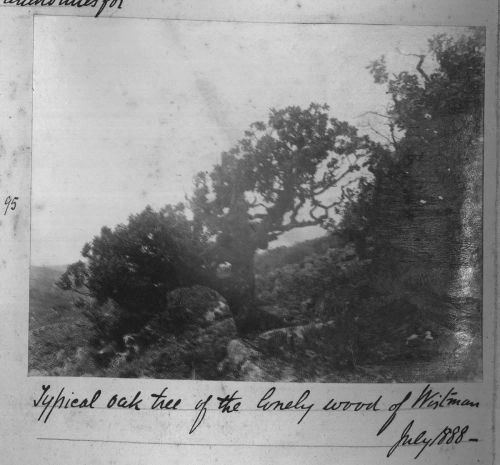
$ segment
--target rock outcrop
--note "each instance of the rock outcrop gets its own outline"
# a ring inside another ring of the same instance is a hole
[[[232,339],[227,346],[227,357],[219,364],[218,369],[221,372],[231,372],[238,380],[249,381],[263,381],[269,378],[268,377],[263,369],[259,365],[259,361],[261,354],[255,349],[250,346],[248,342],[245,342],[239,339]]]
[[[167,295],[167,308],[153,318],[136,334],[131,335],[141,347],[137,354],[127,360],[120,360],[117,356],[113,369],[117,376],[132,375],[139,370],[139,376],[202,379],[217,379],[218,365],[225,359],[228,343],[237,337],[236,324],[229,308],[223,297],[212,289],[200,286],[175,289]]]
[[[271,330],[260,334],[256,340],[256,344],[260,351],[271,353],[290,352],[292,353],[296,351],[305,349],[308,345],[308,341],[327,329],[331,329],[335,326],[332,320],[327,322],[318,322],[304,325],[288,327]]]

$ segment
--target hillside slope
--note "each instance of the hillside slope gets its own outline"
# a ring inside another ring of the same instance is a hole
[[[72,295],[59,289],[55,284],[66,267],[42,267],[32,266],[30,271],[29,348],[29,371],[31,375],[41,375],[58,374],[55,369],[64,365],[67,358],[75,354],[79,347],[86,345],[89,336],[88,331],[88,322],[78,310],[73,307],[73,299]]]

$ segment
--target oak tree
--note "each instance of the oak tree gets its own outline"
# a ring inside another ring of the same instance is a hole
[[[211,243],[212,286],[225,296],[242,329],[255,310],[253,259],[257,249],[265,249],[283,234],[296,228],[319,226],[327,229],[333,226],[335,213],[339,213],[346,201],[355,197],[361,169],[373,153],[383,150],[381,146],[371,141],[367,136],[359,135],[356,128],[329,116],[327,105],[312,104],[306,109],[294,106],[278,110],[272,109],[266,122],[253,123],[238,143],[229,151],[222,153],[220,162],[209,172],[201,172],[196,176],[194,194],[190,200],[195,222]],[[216,266],[226,262],[232,265],[230,275],[217,279]]]

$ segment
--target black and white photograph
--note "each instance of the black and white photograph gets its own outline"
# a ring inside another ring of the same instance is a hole
[[[29,376],[45,376],[327,383],[414,383],[482,380],[483,200],[483,134],[485,30],[481,27],[460,27],[234,22],[47,16],[35,20],[34,38],[29,317]]]

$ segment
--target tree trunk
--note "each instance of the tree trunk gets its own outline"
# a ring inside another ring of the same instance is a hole
[[[257,248],[255,231],[249,221],[247,211],[247,205],[241,197],[234,201],[224,223],[224,230],[217,236],[216,259],[219,265],[226,263],[230,269],[224,274],[218,272],[210,277],[211,287],[218,291],[226,300],[234,317],[239,333],[246,333],[252,330],[255,325],[255,291],[254,256]]]
[[[255,280],[253,270],[253,259],[247,266],[233,267],[231,271],[231,277],[217,279],[216,290],[221,293],[226,300],[233,315],[239,333],[247,333],[253,329],[255,325],[252,317],[255,311]]]

